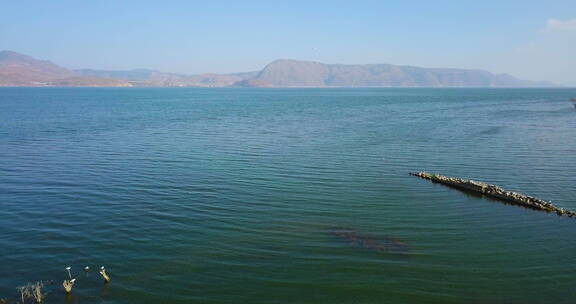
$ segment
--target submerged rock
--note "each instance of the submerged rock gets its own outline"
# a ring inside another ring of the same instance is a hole
[[[349,242],[351,246],[381,253],[386,253],[399,254],[403,255],[409,253],[409,246],[404,242],[396,238],[388,236],[378,237],[356,231],[351,229],[341,228],[337,228],[331,231],[331,234],[341,239]]]

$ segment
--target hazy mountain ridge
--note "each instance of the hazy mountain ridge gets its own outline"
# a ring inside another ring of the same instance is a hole
[[[367,64],[359,65],[327,64],[316,62],[281,59],[272,62],[264,67],[261,71],[225,74],[215,74],[211,73],[192,75],[169,73],[146,69],[122,70],[104,70],[86,69],[70,70],[48,61],[38,60],[29,56],[10,51],[0,51],[0,86],[146,86],[169,87],[229,87],[233,86],[254,87],[544,87],[555,86],[550,83],[519,80],[507,74],[494,74],[486,71],[478,70],[435,68],[426,68],[385,64]]]
[[[554,86],[550,83],[519,80],[507,74],[494,74],[481,70],[454,69],[442,68],[424,68],[409,66],[401,66],[386,64],[347,65],[339,64],[326,64],[314,62],[281,59],[268,64],[256,77],[250,80],[268,86],[285,87],[531,87]]]
[[[83,76],[103,77],[117,79],[126,81],[130,83],[134,86],[181,86],[204,87],[220,87],[231,86],[240,81],[254,76],[259,72],[254,72],[227,74],[212,74],[210,73],[194,75],[189,75],[173,73],[167,73],[153,70],[143,69],[137,69],[124,71],[118,70],[114,71],[106,70],[81,69],[74,72],[77,74]]]
[[[0,51],[0,86],[130,86],[130,84],[116,79],[112,79],[93,77],[83,77],[77,74],[73,71],[57,65],[49,61],[39,60],[29,56],[10,51]]]

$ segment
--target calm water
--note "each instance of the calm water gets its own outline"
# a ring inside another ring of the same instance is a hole
[[[49,303],[574,303],[576,295],[576,220],[502,204],[408,176],[409,171],[424,170],[487,181],[548,200],[566,208],[576,209],[576,111],[568,100],[576,95],[574,89],[113,89],[0,88],[0,298],[17,298],[16,287],[36,280],[56,281],[47,287]],[[401,244],[401,249],[379,252],[333,232],[337,230],[385,244],[385,249]],[[67,265],[78,280],[72,297],[64,296],[61,285]],[[105,287],[95,269],[105,264],[113,281]],[[87,274],[81,269],[88,264],[93,270]]]

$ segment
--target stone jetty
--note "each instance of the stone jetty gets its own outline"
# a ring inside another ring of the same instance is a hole
[[[560,216],[562,215],[572,217],[576,216],[576,212],[557,207],[550,202],[516,192],[508,191],[497,186],[472,180],[468,180],[424,172],[410,173],[410,175],[415,176],[458,189],[471,191],[485,195],[517,205],[537,210],[548,212],[554,212]]]

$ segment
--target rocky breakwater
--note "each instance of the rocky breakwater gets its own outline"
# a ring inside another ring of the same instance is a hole
[[[467,190],[485,195],[517,205],[537,210],[548,212],[554,212],[558,215],[563,215],[571,217],[576,216],[576,212],[564,209],[556,206],[550,202],[539,199],[534,197],[511,191],[508,191],[495,185],[485,183],[472,180],[468,180],[423,172],[419,172],[415,173],[410,173],[410,175],[415,176],[458,189]]]

